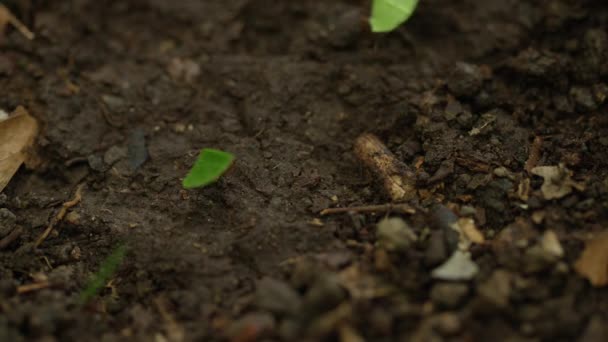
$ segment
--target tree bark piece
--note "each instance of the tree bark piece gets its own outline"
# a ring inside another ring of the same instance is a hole
[[[373,134],[366,133],[358,137],[355,142],[354,149],[355,153],[359,159],[379,177],[383,181],[384,189],[394,202],[408,201],[416,197],[415,178],[414,174],[407,165],[397,159],[393,153]]]

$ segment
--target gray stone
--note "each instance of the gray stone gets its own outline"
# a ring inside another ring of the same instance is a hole
[[[438,279],[452,281],[462,281],[471,280],[479,272],[479,267],[471,260],[471,256],[469,252],[464,252],[460,250],[456,250],[448,260],[440,266],[434,269],[431,274],[433,278]]]
[[[437,306],[441,308],[452,309],[457,308],[465,299],[469,292],[469,288],[467,284],[459,283],[450,283],[447,282],[435,284],[431,290],[430,296],[433,303]]]
[[[477,66],[459,61],[455,66],[447,81],[448,88],[457,96],[472,96],[476,94],[482,86],[483,80],[483,76],[481,70]]]
[[[115,164],[118,161],[127,157],[127,149],[124,147],[120,147],[116,145],[111,147],[105,152],[104,157],[103,159],[106,164],[111,165]]]
[[[14,228],[16,224],[16,217],[12,212],[5,208],[0,208],[0,238],[1,238],[9,234]]]
[[[376,233],[378,245],[390,251],[407,251],[417,239],[416,235],[406,222],[400,218],[396,217],[392,217],[381,220],[378,224]]]
[[[266,277],[257,282],[255,297],[255,303],[257,307],[275,314],[291,315],[295,315],[299,313],[302,304],[302,300],[299,294],[291,287],[287,283],[268,277]]]

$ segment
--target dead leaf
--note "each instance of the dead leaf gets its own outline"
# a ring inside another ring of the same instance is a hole
[[[584,250],[574,266],[575,270],[581,275],[589,280],[592,285],[596,287],[600,287],[608,285],[608,231],[604,231],[589,241],[588,241]]]
[[[38,125],[36,121],[23,107],[19,106],[8,119],[0,122],[0,192],[4,189],[24,161],[28,158],[29,150],[32,146],[38,131]]]
[[[474,219],[467,217],[462,217],[464,218],[459,218],[458,223],[460,230],[465,238],[469,241],[478,244],[482,244],[486,241],[483,235],[475,225]]]
[[[548,200],[561,198],[571,193],[573,188],[580,191],[584,190],[584,185],[577,183],[571,179],[571,172],[562,165],[557,166],[542,166],[536,167],[531,170],[533,174],[537,175],[543,178],[544,180],[541,190],[544,198]]]

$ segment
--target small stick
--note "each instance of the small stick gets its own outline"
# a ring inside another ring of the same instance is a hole
[[[167,305],[163,296],[154,298],[154,303],[163,319],[166,321],[166,330],[169,340],[177,342],[184,340],[184,330],[170,313],[167,309]]]
[[[531,171],[537,164],[540,158],[541,150],[543,142],[543,138],[540,136],[535,136],[535,137],[530,148],[529,155],[529,156],[525,164],[525,170],[529,173],[531,173]]]
[[[42,281],[44,282],[40,282],[29,284],[18,286],[16,290],[18,294],[23,294],[36,291],[43,289],[48,288],[52,285],[49,281]]]
[[[327,215],[348,213],[352,212],[357,213],[384,213],[393,212],[405,214],[414,214],[416,211],[416,209],[408,205],[404,204],[396,204],[388,203],[390,204],[374,205],[361,206],[338,208],[328,208],[321,211],[320,215],[324,216]]]
[[[2,21],[7,22],[14,26],[20,33],[28,39],[32,41],[35,37],[35,34],[26,27],[20,20],[16,18],[8,8],[4,5],[0,3],[0,25],[2,25]]]
[[[49,236],[53,229],[56,224],[60,222],[64,218],[67,213],[68,209],[76,205],[81,202],[82,196],[82,189],[85,184],[80,184],[77,188],[73,199],[69,201],[64,203],[57,215],[53,218],[48,226],[45,230],[36,241],[33,248],[38,248],[39,245]]]
[[[9,234],[0,240],[0,250],[1,250],[7,247],[21,235],[24,229],[20,226],[11,231]]]
[[[354,150],[357,157],[378,176],[383,180],[384,188],[394,202],[398,202],[410,200],[416,197],[415,178],[414,174],[407,165],[397,159],[389,149],[374,135],[368,133],[360,136],[355,140]]]

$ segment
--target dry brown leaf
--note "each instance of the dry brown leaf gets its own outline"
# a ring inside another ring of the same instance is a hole
[[[482,244],[486,241],[483,235],[475,225],[474,219],[468,217],[464,217],[458,219],[458,224],[462,233],[467,240],[474,243],[478,244]]]
[[[12,116],[0,123],[0,192],[2,191],[28,156],[29,151],[33,144],[38,131],[38,125],[36,121],[24,108],[20,106],[14,111]]]
[[[608,285],[608,231],[604,231],[593,238],[592,240],[588,241],[584,250],[574,266],[576,271],[581,275],[588,279],[593,286],[600,287]]]

